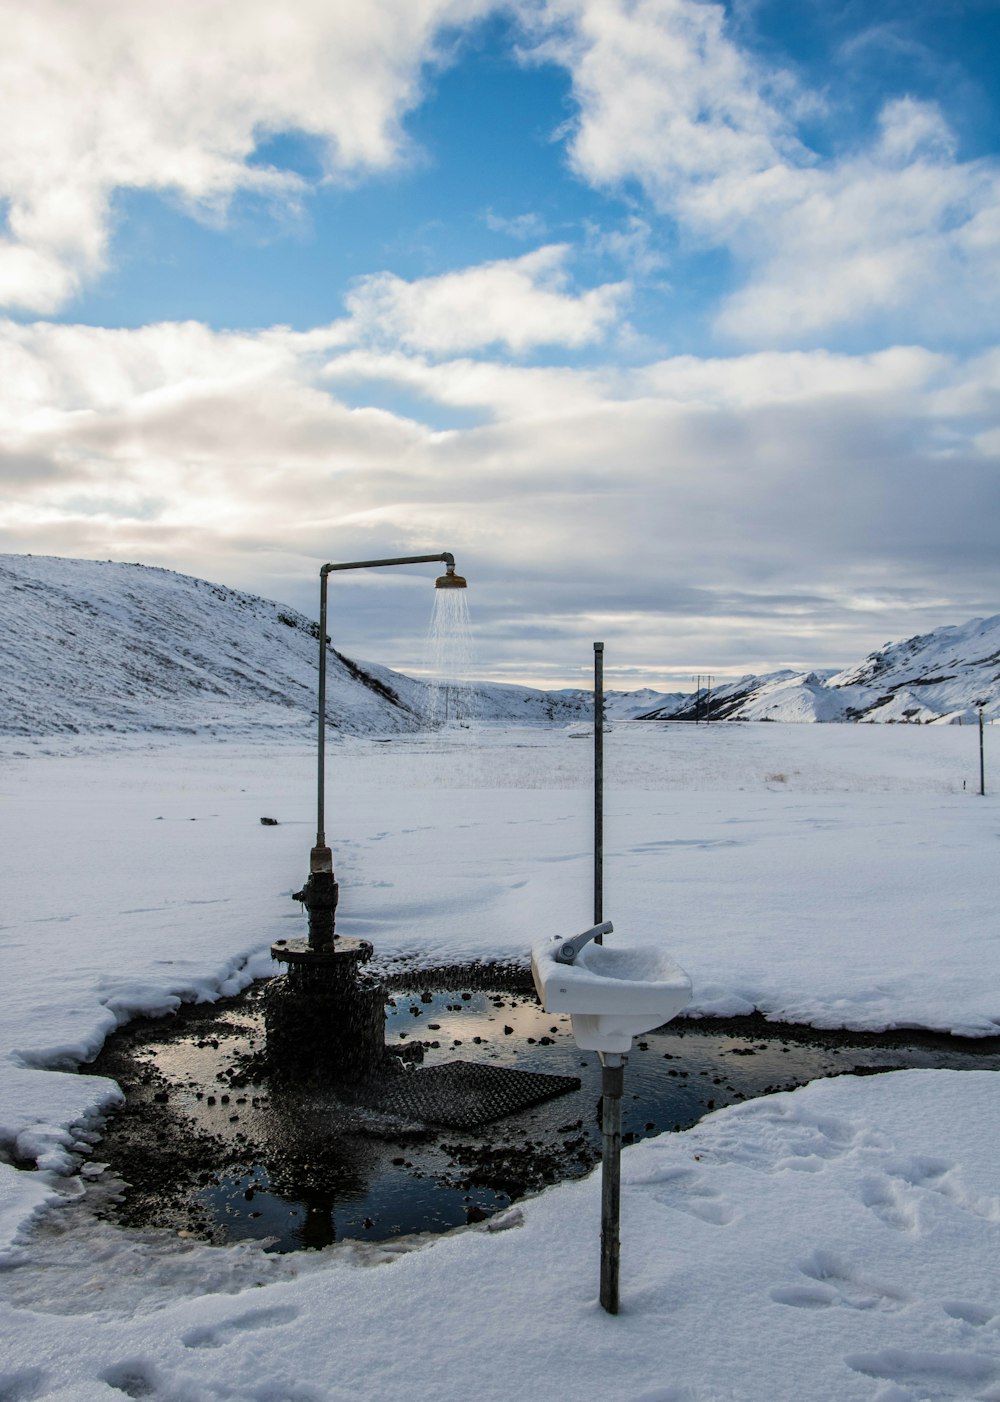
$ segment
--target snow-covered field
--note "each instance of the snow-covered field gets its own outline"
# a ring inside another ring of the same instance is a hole
[[[274,938],[303,932],[291,894],[303,881],[312,834],[313,755],[307,746],[131,738],[2,742],[0,1137],[9,1157],[41,1164],[31,1172],[0,1163],[0,1400],[154,1398],[161,1402],[557,1398],[676,1402],[1000,1398],[1000,1101],[990,1072],[914,1072],[830,1081],[718,1112],[692,1131],[639,1144],[624,1152],[622,1315],[611,1320],[597,1306],[599,1179],[561,1186],[511,1211],[507,1231],[470,1229],[407,1251],[349,1245],[289,1259],[115,1229],[91,1219],[74,1159],[117,1094],[107,1082],[58,1070],[90,1055],[120,1018],[235,989],[270,966],[264,952]],[[663,942],[691,975],[700,1012],[763,1011],[772,1018],[860,1028],[915,1025],[983,1036],[1000,1030],[998,801],[978,796],[978,738],[971,727],[616,725],[607,738],[606,911],[622,943]],[[337,741],[331,750],[328,829],[343,890],[338,928],[428,963],[526,953],[540,934],[574,933],[590,924],[590,744],[566,731],[518,729]],[[987,729],[987,778],[996,773],[996,730]]]

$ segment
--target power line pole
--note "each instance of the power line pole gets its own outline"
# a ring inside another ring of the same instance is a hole
[[[710,723],[711,719],[710,711],[711,693],[711,688],[714,681],[714,676],[710,674],[697,674],[690,677],[696,686],[694,706],[694,716],[696,724],[700,723],[700,718],[704,710],[706,724]]]

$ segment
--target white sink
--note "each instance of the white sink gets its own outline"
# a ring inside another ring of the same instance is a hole
[[[635,1037],[674,1018],[690,1002],[692,987],[688,975],[666,954],[654,948],[628,948],[590,943],[580,950],[572,963],[558,962],[556,955],[564,943],[558,938],[537,944],[532,951],[532,973],[536,990],[546,1012],[570,1014],[574,1037],[580,1049],[627,1054]]]

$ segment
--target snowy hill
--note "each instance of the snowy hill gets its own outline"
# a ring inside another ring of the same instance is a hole
[[[865,659],[859,666],[832,676],[829,686],[850,697],[846,714],[848,719],[923,721],[969,719],[980,703],[991,719],[1000,714],[1000,615],[942,629],[885,646]]]
[[[697,703],[700,719],[708,713],[712,720],[766,720],[792,722],[854,721],[900,723],[951,723],[975,721],[980,703],[988,720],[1000,717],[1000,618],[999,614],[883,646],[857,666],[840,672],[779,672],[761,676],[747,676],[717,688]],[[643,713],[641,720],[696,720],[696,701],[690,694],[678,705],[664,704]]]
[[[259,597],[163,569],[133,564],[0,554],[0,735],[147,731],[234,734],[263,730],[305,733],[315,722],[317,625],[292,609]],[[428,685],[379,666],[356,663],[331,649],[328,668],[328,716],[332,728],[351,734],[389,734],[422,729],[433,706]],[[487,723],[566,723],[585,714],[581,703],[527,688],[493,685],[474,687],[468,702],[477,719]]]
[[[307,733],[315,718],[317,624],[273,601],[170,571],[141,565],[0,554],[0,735],[151,731],[232,734],[260,731]],[[712,720],[837,721],[944,723],[974,719],[979,702],[990,719],[1000,716],[1000,614],[884,646],[855,667],[842,671],[780,672],[740,678],[702,694],[606,691],[607,719],[692,720],[710,714]],[[442,718],[441,694],[426,683],[376,664],[355,662],[330,648],[328,675],[328,715],[331,726],[345,734],[386,735],[424,729]],[[566,725],[592,718],[592,693],[582,688],[550,692],[496,683],[475,683],[461,690],[461,713],[478,724]]]
[[[697,697],[692,693],[685,695],[677,705],[666,704],[642,715],[639,719],[699,720],[780,720],[792,722],[845,720],[843,699],[831,691],[827,679],[833,675],[832,669],[826,672],[814,671],[806,674],[785,670],[760,676],[751,674],[713,688],[710,693],[703,692]]]

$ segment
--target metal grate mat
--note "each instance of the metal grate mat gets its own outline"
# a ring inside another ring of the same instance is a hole
[[[490,1122],[522,1111],[549,1099],[579,1088],[581,1083],[577,1077],[528,1072],[508,1067],[462,1061],[455,1061],[432,1067],[414,1070],[392,1079],[377,1087],[368,1087],[359,1099],[368,1108],[410,1119],[455,1128],[466,1128]]]

